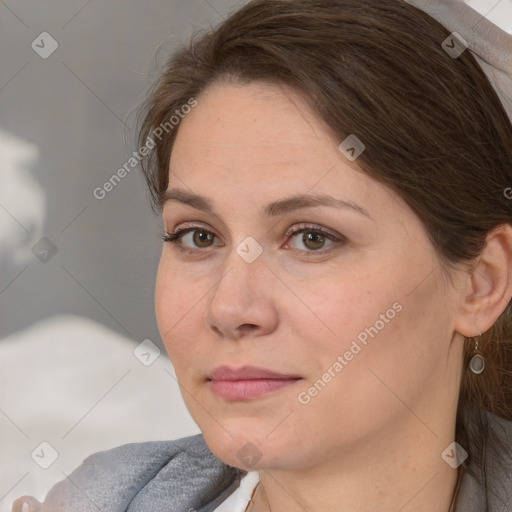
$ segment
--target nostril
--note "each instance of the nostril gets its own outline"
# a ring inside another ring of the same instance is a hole
[[[243,324],[237,329],[242,333],[244,333],[252,331],[259,326],[255,325],[256,324]]]

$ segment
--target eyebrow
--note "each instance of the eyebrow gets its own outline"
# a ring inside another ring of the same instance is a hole
[[[260,210],[261,214],[271,217],[282,215],[296,210],[318,206],[325,206],[349,209],[365,216],[374,221],[366,209],[349,200],[341,199],[326,195],[296,195],[270,203]],[[215,215],[214,209],[211,200],[203,196],[178,188],[174,188],[163,193],[159,201],[160,209],[163,210],[164,206],[170,202],[178,202],[189,206],[207,213]]]

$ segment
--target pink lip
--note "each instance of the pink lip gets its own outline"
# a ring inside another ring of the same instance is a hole
[[[257,397],[290,385],[296,382],[300,377],[292,375],[281,374],[267,369],[249,366],[245,366],[236,370],[226,366],[219,366],[211,374],[209,378],[211,388],[213,392],[228,400],[245,400]]]
[[[220,366],[214,369],[209,376],[209,380],[240,380],[263,379],[295,379],[300,378],[298,375],[282,374],[263,368],[246,365],[238,369],[234,369],[227,366]]]

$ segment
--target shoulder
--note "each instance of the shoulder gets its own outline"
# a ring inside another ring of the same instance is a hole
[[[95,453],[86,458],[81,465],[63,480],[52,487],[46,497],[43,507],[44,512],[62,512],[67,511],[80,512],[101,510],[105,512],[140,512],[149,510],[153,512],[181,510],[212,510],[239,485],[240,479],[245,473],[238,469],[224,464],[211,452],[201,434],[172,441],[157,441],[127,444],[108,450]]]
[[[478,437],[479,443],[475,450],[481,452],[482,456],[478,463],[471,461],[468,467],[469,472],[465,472],[459,495],[457,511],[470,512],[484,510],[489,510],[493,512],[509,512],[512,501],[512,421],[503,418],[480,408],[477,415],[479,421],[474,428],[473,435]]]
[[[491,413],[488,413],[489,426],[492,430],[496,440],[488,445],[486,452],[486,457],[485,472],[484,476],[489,493],[489,500],[494,506],[490,510],[498,510],[509,511],[512,500],[512,421],[502,418]]]

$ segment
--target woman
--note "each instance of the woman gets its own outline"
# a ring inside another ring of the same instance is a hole
[[[173,56],[147,101],[140,137],[146,178],[156,209],[161,212],[165,234],[156,287],[157,322],[188,408],[203,434],[175,441],[126,445],[90,456],[74,473],[51,490],[43,506],[27,496],[16,501],[13,510],[205,511],[368,511],[465,512],[509,510],[512,497],[510,481],[511,389],[512,205],[505,191],[512,185],[512,127],[502,102],[463,40],[421,10],[399,0],[256,0]]]

